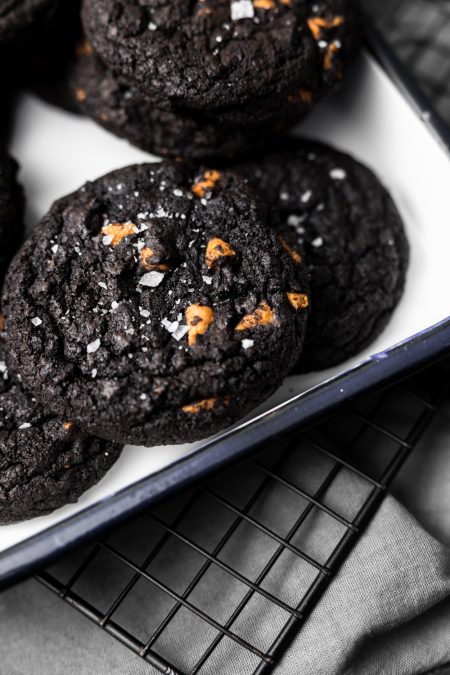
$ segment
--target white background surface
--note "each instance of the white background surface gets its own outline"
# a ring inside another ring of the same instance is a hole
[[[422,122],[383,72],[369,58],[364,58],[351,80],[351,85],[341,95],[321,106],[310,121],[301,128],[302,133],[327,141],[351,153],[374,169],[392,193],[404,217],[411,246],[411,262],[405,296],[387,330],[368,350],[340,367],[321,373],[289,378],[281,389],[258,412],[280,403],[328,379],[445,318],[450,314],[450,301],[447,291],[450,287],[450,233],[448,209],[448,193],[450,189],[450,160]],[[28,225],[35,225],[54,200],[76,189],[88,179],[94,179],[109,171],[132,163],[152,160],[151,156],[133,148],[95,125],[92,121],[76,117],[50,107],[28,96],[21,102],[12,151],[22,165],[21,179],[26,188],[28,201]],[[86,493],[77,504],[65,507],[50,515],[27,522],[0,528],[0,551],[11,546],[164,467],[201,444],[150,449],[126,446],[121,458],[101,483]]]

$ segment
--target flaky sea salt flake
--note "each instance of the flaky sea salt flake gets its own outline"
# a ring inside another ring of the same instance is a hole
[[[140,285],[148,287],[155,287],[159,286],[162,281],[164,277],[163,273],[156,271],[152,271],[143,275],[139,282]]]
[[[233,21],[237,21],[248,18],[254,18],[254,9],[253,4],[251,0],[234,0],[231,4],[231,18]]]

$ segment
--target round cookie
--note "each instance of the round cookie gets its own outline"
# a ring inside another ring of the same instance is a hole
[[[108,71],[95,54],[91,46],[87,42],[79,47],[77,60],[73,67],[70,86],[72,100],[77,104],[80,111],[90,116],[107,129],[117,135],[125,138],[135,145],[147,151],[160,156],[179,157],[208,160],[215,159],[232,159],[247,152],[250,148],[266,143],[270,132],[280,131],[279,125],[266,125],[247,128],[219,119],[214,119],[200,113],[176,112],[155,108],[151,101],[144,98],[140,92],[116,78]]]
[[[16,38],[20,38],[50,16],[57,4],[58,0],[2,0],[0,7],[0,46],[11,44]]]
[[[294,106],[299,98],[313,101],[342,77],[359,41],[359,33],[355,11],[349,0],[220,0],[198,0],[194,2],[175,0],[143,3],[138,0],[83,0],[82,16],[85,33],[99,55],[114,73],[126,78],[157,106],[210,111],[253,105],[256,111],[267,98],[278,102],[289,99]]]
[[[23,213],[24,203],[23,192],[16,180],[16,175],[18,170],[18,166],[16,162],[0,150],[0,284],[3,278],[10,260],[18,246],[23,233]]]
[[[94,434],[131,443],[149,445],[193,441],[213,433],[239,419],[277,388],[299,357],[306,325],[308,298],[298,254],[281,249],[267,222],[267,211],[243,179],[215,170],[198,170],[181,162],[131,166],[84,185],[80,190],[56,203],[14,260],[7,279],[4,305],[8,323],[8,344],[11,364],[38,398],[63,419],[73,419]]]
[[[8,524],[44,515],[68,503],[76,502],[81,494],[100,480],[119,456],[122,446],[85,435],[69,421],[65,422],[43,411],[32,396],[25,392],[19,379],[9,373],[5,360],[5,347],[4,334],[0,332],[0,524]]]
[[[403,293],[409,256],[409,248],[400,216],[389,194],[370,170],[349,156],[323,145],[289,138],[279,149],[235,169],[246,176],[276,210],[287,230],[286,237],[290,245],[304,247],[306,265],[310,268],[311,311],[302,357],[294,370],[301,371],[331,367],[358,353],[380,334],[387,324]]]

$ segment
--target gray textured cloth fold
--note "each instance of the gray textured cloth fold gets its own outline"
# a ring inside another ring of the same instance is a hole
[[[427,534],[407,511],[393,497],[387,497],[371,525],[337,575],[276,670],[279,675],[313,675],[353,674],[416,675],[450,661],[450,551]],[[0,673],[7,675],[61,675],[91,675],[153,675],[153,669],[34,581],[30,580],[0,596]],[[245,675],[256,665],[252,659],[224,663],[225,650],[218,650],[217,655],[209,661],[205,673],[224,673]]]

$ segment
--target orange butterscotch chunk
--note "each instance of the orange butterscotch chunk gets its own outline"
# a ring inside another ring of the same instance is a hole
[[[334,43],[330,43],[332,44],[329,44],[325,53],[323,61],[323,66],[324,70],[331,70],[333,66],[333,58],[338,49],[337,45]]]
[[[68,421],[63,424],[63,428],[66,430],[69,430],[73,428],[74,424],[72,421]]]
[[[253,6],[258,9],[267,9],[265,10],[273,9],[275,8],[275,4],[274,0],[253,0]]]
[[[196,343],[198,335],[203,335],[214,320],[214,313],[211,307],[194,304],[188,306],[185,312],[186,320],[189,327],[188,336],[188,344],[193,345]]]
[[[83,88],[79,87],[77,87],[75,91],[75,96],[78,102],[83,102],[85,101],[87,97],[87,93]]]
[[[130,222],[126,223],[113,223],[106,225],[102,228],[102,233],[106,236],[112,237],[111,244],[114,248],[126,237],[139,231],[136,225]]]
[[[268,302],[261,302],[258,307],[254,312],[243,317],[234,330],[239,331],[243,331],[258,326],[267,325],[273,323],[275,319],[275,315],[273,311],[267,303]]]
[[[4,329],[5,325],[5,320],[3,314],[0,313],[0,331],[1,333]]]
[[[223,405],[227,405],[229,401],[229,397],[225,397],[221,398],[217,397],[212,398],[206,399],[190,404],[183,406],[182,409],[183,412],[192,414],[196,414],[203,411],[208,411],[213,410],[220,401]]]
[[[290,246],[282,236],[278,235],[277,238],[279,242],[283,248],[288,254],[291,258],[296,264],[300,264],[302,262],[302,258],[300,254],[294,249]]]
[[[316,40],[320,39],[322,35],[322,31],[337,27],[345,23],[345,20],[343,16],[337,16],[330,20],[320,17],[312,17],[308,19],[308,25],[311,32]]]
[[[204,172],[202,180],[195,183],[192,187],[192,191],[198,198],[203,198],[209,190],[212,190],[221,177],[221,173],[217,171],[213,170],[209,170]]]
[[[219,238],[213,238],[208,242],[205,255],[206,264],[210,269],[214,268],[217,260],[222,257],[229,257],[237,255],[232,247],[226,242]]]
[[[303,88],[302,88],[296,93],[288,96],[288,101],[292,103],[296,102],[301,101],[307,104],[311,104],[313,101],[313,91]]]
[[[153,250],[149,247],[144,247],[140,253],[140,259],[141,263],[147,270],[152,271],[156,270],[158,271],[165,272],[170,269],[169,265],[165,263],[152,262],[150,259],[154,254]]]
[[[92,44],[89,41],[85,40],[77,45],[76,48],[76,55],[79,56],[91,56],[94,52]]]
[[[287,297],[291,305],[293,306],[295,310],[299,310],[308,308],[309,304],[309,299],[307,295],[299,293],[287,292]]]

